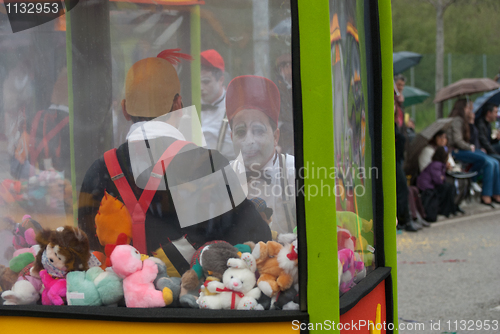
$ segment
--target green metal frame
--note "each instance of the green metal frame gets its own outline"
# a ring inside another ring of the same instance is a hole
[[[393,52],[392,31],[392,19],[391,4],[390,0],[378,0],[379,9],[380,35],[382,67],[382,108],[383,112],[382,119],[382,145],[383,149],[382,164],[382,172],[384,196],[384,236],[385,266],[391,267],[391,273],[393,288],[393,323],[395,328],[394,332],[397,333],[398,314],[397,293],[397,256],[396,233],[396,191],[395,172],[394,115],[394,108],[393,67],[392,56]]]
[[[304,167],[309,166],[334,167],[334,156],[325,153],[334,151],[333,143],[334,139],[333,126],[331,55],[329,29],[329,8],[328,1],[316,1],[298,0],[300,41],[300,59],[302,94]],[[326,320],[338,322],[340,318],[339,311],[339,293],[337,289],[331,289],[337,272],[335,208],[335,198],[331,196],[308,197],[308,189],[321,189],[321,185],[329,185],[332,189],[336,186],[334,180],[306,179],[304,181],[307,248],[308,284],[307,288],[308,310],[311,323],[322,323]],[[384,235],[385,267],[392,267],[393,300],[387,302],[393,305],[394,319],[391,319],[397,329],[397,263],[395,219],[396,215],[395,160],[393,102],[392,31],[391,4],[389,0],[378,0],[380,30],[383,92],[382,103],[382,144],[383,149],[382,170],[384,201]],[[332,245],[332,250],[327,252],[325,245]]]
[[[78,226],[78,197],[76,181],[75,147],[74,134],[74,115],[73,84],[72,47],[71,20],[71,12],[69,11],[65,13],[66,25],[66,48],[67,66],[68,96],[69,118],[70,146],[71,172],[72,196],[73,222],[74,226]]]
[[[334,148],[331,56],[329,28],[329,6],[328,1],[317,1],[299,0],[300,61],[302,94],[304,166],[317,166],[329,168],[334,167]],[[336,250],[337,238],[335,219],[336,215],[334,196],[313,196],[309,189],[321,189],[322,185],[328,185],[333,190],[335,186],[335,179],[320,180],[316,178],[305,178],[304,182],[307,249],[308,282],[307,287],[308,311],[311,323],[322,323],[326,320],[339,322],[339,290],[334,288],[336,280],[338,263]],[[331,250],[326,248],[331,244]]]

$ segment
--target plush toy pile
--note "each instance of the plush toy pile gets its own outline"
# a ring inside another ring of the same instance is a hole
[[[339,291],[342,294],[350,290],[358,282],[366,276],[366,267],[372,266],[374,258],[373,235],[373,220],[368,221],[361,218],[356,213],[345,211],[337,211],[337,234],[338,256],[338,277]]]
[[[256,245],[251,242],[234,246],[224,241],[214,241],[201,246],[193,256],[190,269],[180,277],[170,277],[166,265],[160,253],[151,258],[141,254],[129,244],[130,240],[126,234],[119,234],[113,244],[106,244],[105,254],[90,251],[87,235],[77,227],[66,226],[53,230],[44,229],[29,216],[25,216],[20,224],[15,224],[13,244],[16,251],[8,267],[0,266],[0,292],[4,305],[25,305],[30,304],[84,306],[121,306],[135,308],[170,307],[182,307],[208,309],[236,309],[241,310],[298,309],[298,247],[296,234],[281,235],[278,241],[261,242]]]

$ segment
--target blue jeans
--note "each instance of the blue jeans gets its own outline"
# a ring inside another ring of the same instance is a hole
[[[454,159],[467,163],[471,163],[472,165],[471,171],[477,171],[483,173],[482,195],[485,196],[500,195],[500,166],[498,161],[478,149],[474,152],[461,150],[451,152]]]

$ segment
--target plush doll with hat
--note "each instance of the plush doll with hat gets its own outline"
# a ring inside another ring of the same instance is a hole
[[[90,267],[99,266],[100,262],[90,253],[88,238],[84,232],[78,228],[70,226],[66,226],[53,230],[43,230],[37,235],[36,239],[40,247],[40,250],[31,269],[25,268],[24,276],[36,277],[40,276],[41,281],[44,286],[42,297],[42,304],[47,305],[62,305],[66,296],[66,282],[65,278],[67,273],[76,270],[86,270]],[[7,291],[2,294],[2,298],[8,300],[9,304],[28,304],[36,302],[40,289],[41,288],[34,283],[38,280],[31,281],[20,275],[20,279],[13,287],[11,291]]]
[[[255,276],[256,264],[255,260],[250,253],[245,253],[239,258],[232,258],[227,261],[228,268],[223,275],[222,282],[214,281],[207,282],[206,289],[214,295],[200,295],[198,303],[202,309],[227,309],[250,310],[263,310],[262,306],[258,304],[257,300],[260,296],[261,292],[256,286],[255,288],[256,280]]]
[[[113,251],[111,255],[112,268],[117,275],[123,279],[123,285],[126,307],[144,308],[157,307],[162,307],[169,305],[173,302],[173,295],[171,290],[166,287],[162,291],[158,291],[153,284],[158,274],[158,268],[155,262],[147,258],[142,260],[141,255],[135,248],[129,245],[118,245]]]

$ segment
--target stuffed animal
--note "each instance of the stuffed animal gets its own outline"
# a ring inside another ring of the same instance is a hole
[[[354,251],[356,243],[356,238],[352,235],[350,231],[346,229],[343,229],[337,226],[337,240],[338,250],[345,249],[350,249]]]
[[[3,292],[1,296],[4,300],[3,305],[24,305],[36,303],[40,297],[39,293],[28,280],[20,280],[15,283],[10,290]]]
[[[178,307],[180,306],[190,308],[198,308],[198,304],[196,302],[197,294],[192,292],[185,294],[181,296],[181,277],[170,277],[167,272],[167,267],[165,263],[158,258],[154,257],[150,257],[151,260],[155,262],[158,268],[158,273],[156,278],[154,284],[157,290],[162,291],[166,288],[170,289],[172,291],[173,299],[173,303],[168,306],[173,307]]]
[[[40,271],[45,270],[43,277],[39,277],[48,284],[55,289],[51,292],[47,291],[47,285],[44,290],[46,298],[42,298],[42,305],[45,301],[50,305],[54,304],[59,304],[66,295],[61,293],[63,284],[65,287],[65,282],[57,282],[53,280],[64,280],[67,273],[76,270],[86,270],[90,267],[99,266],[100,262],[90,253],[88,238],[83,231],[75,227],[70,226],[66,226],[53,230],[43,230],[37,235],[36,239],[40,248],[32,268],[31,264],[21,271],[18,281],[14,285],[11,291],[7,291],[2,294],[2,298],[9,301],[11,305],[15,304],[20,305],[35,303],[39,298],[32,297],[41,290],[41,281],[38,279]],[[16,285],[27,280],[30,284],[23,283],[18,288]],[[23,292],[22,289],[28,289]]]
[[[0,265],[0,292],[7,290],[10,290],[14,284],[17,280],[19,274],[13,271],[8,267],[6,267],[2,265]]]
[[[338,257],[341,263],[342,267],[342,274],[340,282],[340,292],[343,293],[347,292],[351,288],[355,285],[354,281],[356,277],[357,273],[361,272],[364,268],[364,265],[362,261],[357,261],[355,254],[351,249],[346,248],[338,251]]]
[[[111,255],[112,268],[117,275],[123,279],[123,287],[126,306],[131,307],[145,308],[154,307],[163,307],[172,303],[173,299],[173,293],[169,288],[165,287],[162,291],[156,290],[153,283],[158,273],[158,268],[155,262],[150,259],[141,260],[141,254],[133,247],[129,245],[117,245]]]
[[[37,243],[36,238],[37,233],[41,232],[42,228],[40,224],[36,220],[32,219],[30,215],[26,215],[22,217],[22,222],[15,225],[14,231],[13,244],[16,250],[25,248],[29,248]]]
[[[255,258],[249,253],[245,253],[239,258],[232,258],[227,261],[228,269],[223,273],[222,282],[215,280],[208,282],[206,286],[207,291],[215,295],[207,295],[201,294],[197,302],[202,309],[227,309],[250,310],[263,310],[262,306],[258,304],[257,299],[259,299],[261,292],[258,287],[255,287],[256,281],[255,275],[256,265]]]
[[[215,277],[221,280],[223,274],[227,269],[227,261],[231,258],[239,258],[239,250],[225,241],[218,240],[207,243],[198,249],[191,262],[191,269],[185,272],[182,276],[182,287],[187,290],[193,290],[198,288],[201,282],[203,282],[206,277],[211,276]]]
[[[93,267],[85,272],[81,271],[76,271],[68,273],[66,277],[67,287],[66,297],[69,305],[75,305],[79,306],[84,305],[90,306],[111,305],[116,304],[124,297],[122,281],[109,267],[105,271],[98,267]]]
[[[67,291],[66,283],[67,283],[65,278],[52,277],[46,270],[41,270],[39,274],[42,281],[44,287],[41,296],[43,305],[64,305],[64,300],[62,299],[66,297],[66,289]]]
[[[252,253],[256,260],[257,268],[260,275],[257,285],[261,289],[263,293],[270,297],[274,295],[279,291],[283,291],[291,287],[293,283],[293,277],[289,274],[281,267],[277,257],[280,251],[284,246],[274,241],[268,241],[267,243],[259,242],[255,247]]]
[[[283,270],[293,278],[293,284],[296,291],[299,291],[298,282],[298,242],[296,234],[291,233],[289,234],[281,234],[278,238],[279,242],[283,244],[283,248],[279,252],[277,257],[279,265]]]
[[[82,271],[88,270],[91,257],[88,238],[84,232],[78,228],[70,226],[66,226],[53,230],[44,230],[38,234],[36,240],[40,246],[40,250],[36,257],[35,264],[31,273],[35,274],[45,269],[50,276],[61,278],[65,277],[66,273],[77,270]],[[92,260],[97,261],[93,256]]]

